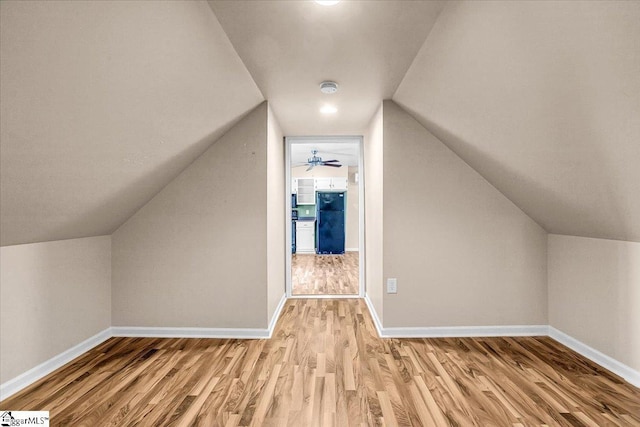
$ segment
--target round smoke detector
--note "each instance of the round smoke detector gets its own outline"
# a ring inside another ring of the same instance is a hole
[[[325,81],[320,84],[320,91],[323,93],[328,94],[332,94],[337,92],[338,90],[338,84],[332,81]]]

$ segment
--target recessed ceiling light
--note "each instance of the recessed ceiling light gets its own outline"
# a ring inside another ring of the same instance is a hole
[[[327,104],[322,107],[321,106],[320,112],[323,114],[334,114],[337,112],[337,108],[331,105]]]
[[[338,90],[338,85],[336,82],[330,81],[325,81],[320,84],[320,91],[323,93],[328,94],[332,94],[337,92]]]
[[[328,6],[334,5],[338,3],[340,1],[338,0],[315,0],[315,2],[321,5]]]

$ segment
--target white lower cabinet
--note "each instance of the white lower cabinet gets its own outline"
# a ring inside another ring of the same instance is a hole
[[[296,221],[296,253],[315,253],[315,221]]]

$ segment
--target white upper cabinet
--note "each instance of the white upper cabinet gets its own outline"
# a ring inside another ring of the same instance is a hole
[[[337,190],[347,190],[347,177],[335,177],[333,178],[315,178],[315,187],[316,191]]]
[[[331,190],[332,178],[315,178],[315,191]]]
[[[314,178],[297,178],[297,204],[302,205],[311,205],[315,203],[315,197]]]
[[[346,192],[348,185],[348,181],[346,177],[339,177],[337,178],[332,178],[332,189],[335,190],[345,190]]]
[[[348,181],[346,177],[324,178],[292,178],[291,190],[293,194],[297,194],[297,204],[302,205],[310,205],[315,204],[315,191],[347,191]]]

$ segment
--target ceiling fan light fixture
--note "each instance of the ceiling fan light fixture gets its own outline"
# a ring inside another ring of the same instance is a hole
[[[338,85],[336,82],[330,81],[325,81],[320,84],[320,91],[325,94],[333,94],[337,92],[338,90]]]
[[[308,167],[307,171],[311,170],[317,166],[338,167],[342,167],[339,160],[334,159],[330,160],[323,160],[321,156],[317,156],[318,152],[319,151],[316,149],[311,150],[312,156],[308,160],[306,164]]]
[[[340,1],[338,0],[315,0],[315,2],[321,5],[326,6],[331,6],[336,4]]]
[[[327,104],[320,108],[320,112],[325,115],[334,114],[337,112],[337,108],[334,106]]]

